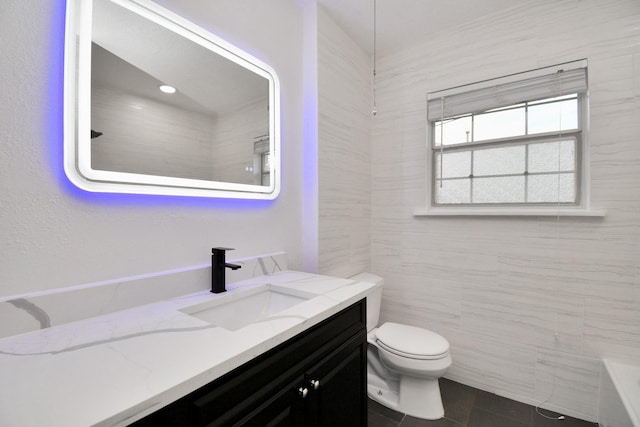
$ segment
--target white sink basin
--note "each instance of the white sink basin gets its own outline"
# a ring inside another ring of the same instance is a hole
[[[233,331],[240,329],[245,326],[264,320],[318,295],[301,291],[267,284],[245,290],[235,291],[229,291],[212,300],[179,310],[184,313],[217,326]]]

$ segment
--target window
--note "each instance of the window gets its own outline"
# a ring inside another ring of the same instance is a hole
[[[428,95],[428,112],[431,171],[431,202],[434,207],[495,206],[580,206],[583,200],[583,164],[587,81],[586,76],[586,61],[578,61],[434,93]]]

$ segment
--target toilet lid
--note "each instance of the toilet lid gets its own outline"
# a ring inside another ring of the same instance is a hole
[[[401,356],[419,359],[431,359],[441,357],[449,351],[449,342],[438,334],[422,328],[388,322],[382,325],[375,333],[379,345],[387,350]]]

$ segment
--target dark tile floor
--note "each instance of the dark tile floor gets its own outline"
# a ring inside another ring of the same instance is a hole
[[[440,379],[440,385],[445,411],[445,418],[438,420],[432,421],[415,418],[389,409],[369,399],[368,422],[368,427],[556,427],[597,427],[597,423],[592,423],[566,416],[564,420],[554,420],[548,419],[536,413],[535,407],[511,400],[446,379]],[[540,410],[545,414],[551,416],[559,416],[551,411]]]

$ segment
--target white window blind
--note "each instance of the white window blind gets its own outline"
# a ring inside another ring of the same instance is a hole
[[[528,72],[486,81],[432,93],[428,94],[427,118],[431,122],[444,118],[458,116],[463,114],[476,113],[532,100],[556,97],[574,93],[583,93],[587,91],[587,79],[586,60],[581,60]]]

